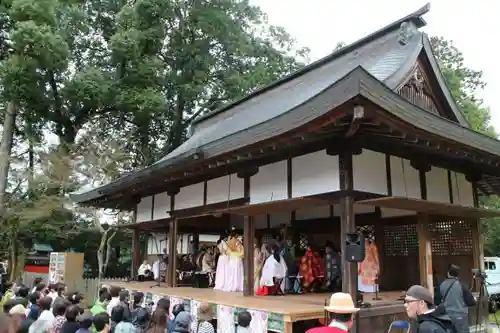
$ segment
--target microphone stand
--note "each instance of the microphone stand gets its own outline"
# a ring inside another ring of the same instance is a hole
[[[373,300],[381,300],[381,298],[379,296],[379,276],[377,272],[375,279],[375,288],[376,286],[375,294],[375,298],[374,296]]]

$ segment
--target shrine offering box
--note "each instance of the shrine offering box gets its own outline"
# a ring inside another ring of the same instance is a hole
[[[49,273],[49,283],[71,283],[74,281],[82,279],[84,271],[84,253],[60,252],[50,252]]]

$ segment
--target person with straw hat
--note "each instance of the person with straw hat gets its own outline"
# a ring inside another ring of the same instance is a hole
[[[214,333],[215,330],[211,322],[215,316],[214,311],[210,303],[203,302],[199,304],[197,311],[197,319],[194,323],[193,332],[196,333]]]
[[[329,305],[325,306],[325,310],[329,313],[330,322],[329,326],[309,329],[306,333],[344,333],[349,331],[353,324],[354,315],[361,309],[355,307],[352,297],[348,294],[339,292],[332,295],[330,299]]]

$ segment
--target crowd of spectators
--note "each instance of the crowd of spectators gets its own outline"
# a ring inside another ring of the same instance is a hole
[[[31,288],[24,285],[5,284],[5,291],[0,301],[0,307],[3,311],[0,315],[0,333],[176,333],[215,333],[213,322],[215,316],[212,307],[209,303],[201,303],[198,308],[196,319],[179,303],[172,307],[168,297],[161,298],[156,304],[146,303],[142,292],[134,292],[131,296],[128,291],[118,287],[104,287],[100,289],[98,299],[90,305],[80,292],[69,292],[63,283],[47,284],[37,278]],[[238,324],[235,332],[242,333],[247,332],[252,318],[248,312],[243,311],[238,314]]]

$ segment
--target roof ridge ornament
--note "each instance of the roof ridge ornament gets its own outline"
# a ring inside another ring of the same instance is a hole
[[[410,21],[406,21],[401,23],[399,32],[398,41],[403,46],[408,44],[411,39],[415,34],[416,30],[417,30],[415,25]]]

